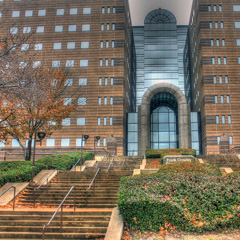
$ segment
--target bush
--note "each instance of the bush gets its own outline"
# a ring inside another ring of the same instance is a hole
[[[0,163],[0,187],[4,185],[5,183],[10,182],[20,182],[29,181],[31,180],[32,172],[32,162],[27,161],[23,162],[18,162],[14,161],[12,162],[4,162]],[[35,175],[39,173],[41,170],[46,169],[50,169],[57,168],[60,170],[65,171],[71,169],[72,166],[80,159],[81,153],[77,152],[75,153],[59,154],[47,156],[36,161],[34,171]],[[83,161],[93,159],[94,154],[89,152],[84,152],[83,155]]]
[[[183,163],[185,164],[168,165],[159,170],[157,174],[144,175],[129,177],[125,177],[121,179],[118,203],[119,208],[127,227],[143,231],[175,230],[179,231],[198,232],[210,231],[222,229],[240,228],[240,220],[239,207],[240,201],[239,193],[240,187],[240,174],[233,174],[226,176],[221,176],[218,168],[208,165],[203,165],[192,163]]]
[[[192,149],[149,149],[151,150],[146,150],[145,154],[147,159],[152,158],[162,158],[167,155],[194,155],[192,156],[196,157],[196,150]]]

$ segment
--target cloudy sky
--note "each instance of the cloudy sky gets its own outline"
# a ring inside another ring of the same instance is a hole
[[[133,25],[143,25],[144,21],[144,19],[148,13],[152,10],[159,8],[166,9],[173,13],[177,19],[177,24],[180,25],[184,25],[188,24],[189,20],[192,3],[192,0],[129,0],[131,12],[132,22]]]

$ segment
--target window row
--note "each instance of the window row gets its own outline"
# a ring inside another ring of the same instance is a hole
[[[224,27],[224,22],[222,21],[220,22],[217,21],[213,22],[209,22],[209,28],[211,29],[215,28],[216,29],[220,28],[221,29],[225,28]]]
[[[208,5],[208,12],[213,12],[211,11],[216,12],[218,12],[216,11],[222,12],[222,5]]]
[[[219,96],[215,95],[214,97],[214,101],[215,103],[225,103],[224,99],[224,95],[221,95],[220,98],[220,102],[219,101]],[[228,103],[229,105],[230,101],[230,97],[228,94],[226,97],[226,103]]]
[[[109,85],[109,81],[108,77],[105,77],[104,79],[101,77],[99,77],[99,86],[105,85]],[[114,79],[112,76],[110,79],[110,85],[114,85]]]
[[[104,62],[106,67],[109,66],[109,61],[112,67],[113,65],[114,67],[114,63],[115,61],[112,57],[111,61],[108,59],[106,59],[102,60],[104,59],[99,59],[99,66],[102,67],[104,66]]]
[[[213,76],[213,83],[216,84],[217,84],[217,80],[219,84],[223,84],[223,76],[220,76],[216,77],[218,76]],[[225,77],[224,75],[224,80],[225,84],[228,84],[229,82],[228,75],[226,75]]]
[[[68,25],[68,32],[76,32],[77,30],[77,25]],[[10,33],[13,34],[17,34],[19,32],[19,28],[14,26],[10,28]],[[32,27],[28,26],[24,27],[23,28],[23,33],[26,34],[31,33],[32,29]],[[90,31],[90,24],[82,24],[82,30],[83,32],[88,31]],[[45,27],[43,26],[37,26],[36,29],[36,33],[44,33],[45,29]],[[55,32],[63,32],[63,25],[56,25],[55,28]]]
[[[221,46],[225,47],[226,46],[225,39],[215,39],[217,40],[211,39],[211,46],[215,46],[219,47],[221,43]]]
[[[47,138],[46,141],[46,147],[55,147],[56,141],[56,139],[52,138]],[[96,146],[98,147],[102,146],[104,147],[108,146],[107,145],[106,137],[103,138],[98,140],[97,139]],[[70,147],[70,138],[61,138],[61,147]],[[85,146],[85,140],[82,141],[82,138],[76,138],[75,142],[75,146],[78,147]],[[11,146],[14,147],[20,147],[20,146],[19,142],[15,139],[12,139],[12,141]],[[4,145],[2,142],[1,147],[5,147],[5,143]],[[26,142],[26,147],[28,143],[28,139]],[[34,139],[33,139],[32,144],[33,146],[34,140]]]
[[[102,117],[98,117],[97,120],[98,127],[99,126],[104,125],[105,126],[109,124],[111,127],[113,124],[113,117],[109,117],[109,122],[107,117],[100,118]]]
[[[227,57],[223,57],[222,59],[222,57],[218,57],[217,60],[217,64],[219,65],[223,64],[226,65],[227,63]],[[216,64],[216,60],[215,57],[212,57],[212,64],[215,65]]]
[[[104,31],[106,29],[108,31],[110,31],[110,27],[112,31],[115,31],[116,28],[115,23],[109,24],[111,23],[105,23],[107,24],[101,23],[101,31]]]
[[[222,124],[226,124],[226,116],[224,115],[222,115],[221,118],[222,121],[221,122]],[[231,115],[228,115],[227,118],[228,123],[227,121],[228,124],[232,124],[232,122]],[[216,124],[220,124],[220,118],[218,114],[216,117]]]
[[[108,105],[108,97],[105,97],[101,98],[103,97],[98,97],[98,105],[103,105],[101,104],[106,105]],[[109,103],[111,105],[113,105],[113,101],[114,101],[112,96],[111,98],[110,96]]]
[[[69,15],[77,15],[78,13],[78,8],[70,8],[69,13]],[[65,9],[56,9],[56,15],[59,16],[63,16],[65,13]],[[12,16],[13,18],[17,18],[20,17],[20,12],[19,10],[16,10],[12,11]],[[27,17],[32,17],[33,15],[33,10],[25,10],[25,12],[24,16]],[[83,8],[82,13],[82,14],[86,15],[91,14],[91,8]],[[38,16],[46,16],[46,10],[44,9],[42,10],[38,10],[37,15]]]
[[[100,48],[104,48],[104,45],[107,49],[108,48],[111,46],[113,48],[115,48],[115,42],[113,39],[111,42],[108,40],[106,40],[104,44],[104,41],[100,41]]]
[[[116,7],[102,7],[101,11],[103,15],[104,14],[106,13],[109,14],[111,13],[115,14],[116,12]]]
[[[232,145],[233,145],[233,137],[231,136],[229,136],[229,144]],[[217,145],[220,145],[220,141],[221,137],[219,135],[217,138]]]

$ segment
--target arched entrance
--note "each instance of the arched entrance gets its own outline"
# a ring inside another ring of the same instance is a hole
[[[154,85],[147,90],[144,95],[142,99],[142,103],[139,107],[138,111],[139,121],[139,132],[138,136],[139,152],[140,155],[144,155],[146,149],[157,148],[157,149],[166,148],[190,148],[191,144],[190,125],[190,110],[185,97],[183,93],[179,88],[174,85],[167,83],[160,83]]]

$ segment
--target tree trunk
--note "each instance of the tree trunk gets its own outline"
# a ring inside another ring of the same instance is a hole
[[[32,137],[28,139],[27,148],[25,150],[25,159],[26,161],[30,161],[31,159],[32,144]]]

